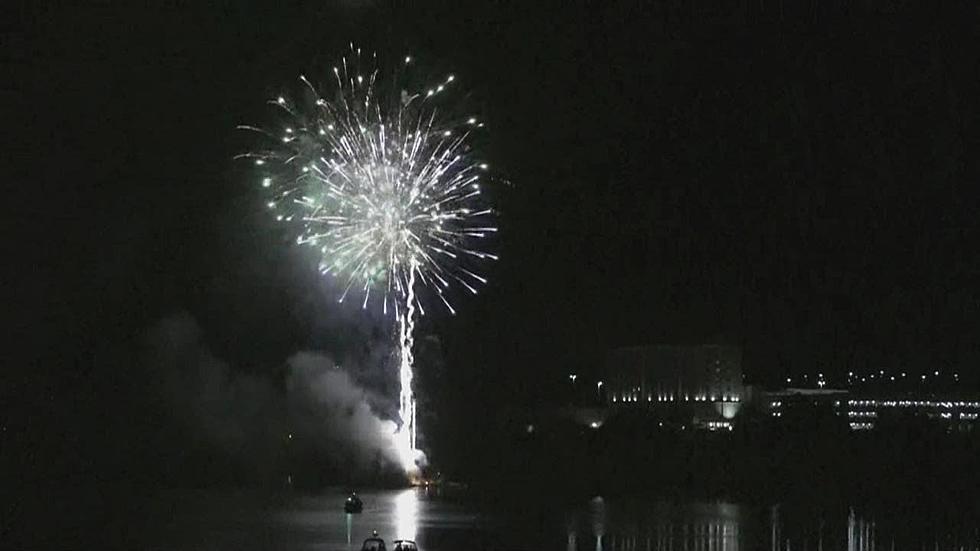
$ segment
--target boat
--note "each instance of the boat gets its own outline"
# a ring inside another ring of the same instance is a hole
[[[345,512],[350,514],[354,514],[361,513],[363,509],[363,503],[360,499],[355,492],[350,495],[345,502],[344,507]]]
[[[395,540],[393,543],[393,551],[418,551],[418,548],[415,542],[411,540]]]
[[[379,538],[376,531],[374,531],[373,536],[366,539],[364,541],[361,548],[361,551],[386,551],[385,543],[383,539]]]

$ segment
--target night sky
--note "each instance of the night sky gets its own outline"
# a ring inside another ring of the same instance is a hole
[[[482,106],[492,138],[487,151],[504,183],[491,190],[502,228],[486,293],[459,302],[459,315],[426,318],[422,332],[440,338],[448,380],[484,409],[535,398],[571,371],[589,373],[610,347],[635,344],[725,342],[743,346],[748,379],[773,385],[789,374],[822,371],[832,375],[879,366],[917,371],[954,367],[975,387],[980,361],[980,232],[977,220],[980,138],[980,12],[968,1],[921,9],[912,2],[868,2],[845,11],[834,2],[733,2],[622,3],[522,2],[476,6],[321,1],[276,8],[234,2],[206,7],[136,9],[123,2],[83,8],[20,7],[4,31],[6,56],[15,75],[6,86],[8,155],[16,167],[6,181],[8,255],[10,338],[29,353],[5,366],[3,391],[11,433],[28,434],[42,424],[69,438],[84,439],[137,413],[152,396],[138,386],[138,344],[150,326],[181,311],[196,319],[212,352],[246,373],[264,372],[297,350],[341,351],[385,340],[384,322],[335,305],[330,286],[269,222],[251,168],[232,159],[251,144],[234,126],[263,120],[265,100],[294,85],[296,74],[326,70],[351,40],[366,49],[411,54],[438,71],[452,71]]]

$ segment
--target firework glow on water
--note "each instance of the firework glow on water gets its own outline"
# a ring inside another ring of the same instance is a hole
[[[338,301],[357,300],[365,309],[374,303],[394,318],[398,336],[401,425],[393,438],[400,460],[411,475],[418,459],[412,352],[415,318],[425,314],[428,301],[456,314],[451,298],[455,289],[474,294],[488,281],[480,273],[481,266],[498,257],[485,251],[486,238],[496,233],[492,209],[485,202],[481,187],[488,182],[488,165],[478,155],[473,141],[485,126],[476,115],[461,111],[457,78],[450,73],[425,86],[411,85],[415,60],[408,55],[383,71],[375,54],[364,56],[352,46],[350,53],[331,69],[322,88],[300,75],[297,96],[281,95],[270,100],[277,122],[268,127],[240,126],[263,136],[261,149],[242,155],[260,168],[259,184],[268,194],[267,205],[277,220],[296,229],[296,244],[312,248],[319,257],[319,271],[339,282]]]

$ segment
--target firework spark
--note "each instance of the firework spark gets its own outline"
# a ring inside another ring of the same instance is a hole
[[[458,82],[450,74],[434,85],[414,90],[401,87],[413,59],[407,56],[389,83],[377,67],[360,72],[360,51],[354,50],[352,59],[345,58],[333,71],[333,85],[326,96],[322,94],[303,76],[299,77],[305,89],[300,101],[280,96],[270,101],[281,116],[282,126],[276,130],[255,129],[272,138],[268,149],[248,154],[262,170],[261,185],[272,193],[268,205],[280,221],[300,221],[302,229],[295,241],[316,249],[321,256],[320,270],[339,279],[344,287],[337,300],[343,301],[356,292],[365,308],[375,296],[385,312],[403,307],[413,269],[418,284],[430,290],[449,311],[455,313],[447,292],[454,285],[475,294],[486,280],[474,265],[497,257],[480,249],[481,240],[496,232],[491,210],[483,201],[481,186],[486,180],[487,164],[474,155],[470,137],[484,126],[476,117],[455,114],[449,95]],[[421,315],[425,313],[418,296],[415,301]]]
[[[314,248],[319,255],[321,272],[339,280],[343,289],[338,298],[340,302],[356,295],[365,309],[372,300],[380,302],[383,312],[395,314],[399,331],[402,435],[400,447],[406,452],[415,451],[415,407],[412,392],[412,348],[415,311],[424,316],[423,295],[433,296],[453,314],[449,291],[457,287],[475,294],[486,279],[478,273],[480,263],[497,258],[480,247],[485,239],[496,232],[491,210],[483,200],[481,186],[486,182],[488,165],[474,154],[473,137],[485,125],[474,116],[460,113],[451,99],[458,82],[449,74],[430,86],[408,87],[413,59],[406,56],[394,71],[382,72],[374,55],[365,63],[359,49],[353,49],[331,72],[331,84],[323,93],[301,75],[302,93],[295,99],[280,96],[270,100],[280,119],[276,128],[241,127],[262,133],[269,140],[266,148],[246,155],[262,170],[260,183],[270,194],[267,205],[281,222],[297,224],[296,243]],[[430,293],[416,293],[416,285]]]

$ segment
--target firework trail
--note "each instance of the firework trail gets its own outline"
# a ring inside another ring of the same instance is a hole
[[[398,315],[400,361],[399,366],[400,391],[399,398],[399,413],[403,423],[403,427],[396,436],[397,442],[396,448],[400,451],[402,465],[414,465],[417,455],[416,405],[412,385],[414,374],[413,366],[414,362],[413,353],[414,317],[415,309],[414,304],[415,260],[411,269],[407,289],[406,306]]]
[[[263,134],[266,147],[244,155],[261,169],[260,185],[270,193],[268,205],[278,220],[297,229],[296,244],[312,247],[320,257],[319,270],[341,282],[340,302],[357,295],[363,309],[379,301],[384,314],[394,314],[399,332],[400,380],[399,412],[403,423],[396,438],[405,458],[416,455],[415,402],[411,387],[413,378],[412,350],[415,312],[425,315],[422,297],[430,297],[454,314],[449,292],[456,287],[474,294],[487,280],[478,273],[482,262],[497,259],[482,249],[483,240],[496,232],[490,208],[484,203],[480,188],[487,180],[487,165],[474,153],[473,138],[485,125],[474,116],[461,112],[451,93],[458,83],[451,74],[428,86],[410,86],[412,58],[406,56],[393,71],[381,71],[374,54],[366,64],[354,47],[332,71],[331,84],[322,93],[305,77],[300,75],[301,93],[296,98],[278,97],[270,101],[278,118],[270,128],[240,127]]]

